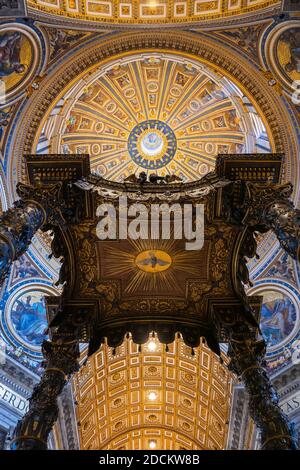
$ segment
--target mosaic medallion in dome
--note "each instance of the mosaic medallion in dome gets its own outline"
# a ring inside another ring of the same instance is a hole
[[[44,59],[42,55],[42,50],[44,46],[43,40],[39,34],[32,28],[27,25],[16,22],[4,23],[0,25],[0,105],[8,105],[21,97],[25,92],[26,88],[33,79],[39,72],[42,66]]]
[[[299,290],[286,280],[268,279],[259,280],[254,288],[249,290],[249,294],[262,296],[263,300],[262,305],[260,321],[260,326],[261,332],[266,342],[267,349],[266,354],[269,369],[275,369],[281,366],[289,360],[298,360],[300,339],[300,317],[299,313],[300,303],[300,297]]]
[[[263,304],[261,314],[261,322],[260,327],[270,353],[277,350],[295,336],[298,329],[297,327],[299,323],[299,316],[298,307],[295,301],[285,293],[273,290],[267,290],[262,292],[263,294]]]
[[[300,78],[300,26],[298,20],[291,20],[278,25],[269,33],[265,33],[266,37],[264,41],[264,53],[266,57],[268,67],[272,73],[274,78],[279,80],[280,85],[294,95],[294,101],[299,98],[299,92],[297,95],[297,90],[300,90],[298,85]]]
[[[30,286],[24,281],[18,283],[12,290],[7,292],[1,302],[0,308],[3,308],[4,313],[0,321],[0,326],[3,333],[9,344],[18,350],[26,353],[28,357],[37,360],[41,360],[42,356],[41,347],[42,343],[47,337],[47,330],[48,324],[46,314],[45,296],[54,294],[54,289],[44,284],[32,283]]]

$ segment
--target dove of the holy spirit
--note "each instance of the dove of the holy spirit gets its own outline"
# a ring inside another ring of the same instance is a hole
[[[160,250],[152,250],[150,251],[146,250],[139,253],[135,260],[137,267],[143,271],[152,273],[161,272],[169,269],[172,264],[172,259],[169,254],[164,251]]]

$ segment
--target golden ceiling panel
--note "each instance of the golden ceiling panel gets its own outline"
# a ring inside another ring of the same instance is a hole
[[[73,382],[75,397],[77,404],[77,415],[81,445],[81,449],[192,449],[221,449],[225,448],[231,398],[232,378],[225,365],[221,364],[217,356],[203,343],[191,353],[191,349],[184,344],[182,340],[177,338],[168,348],[158,342],[156,338],[151,336],[148,342],[140,348],[129,338],[113,354],[112,349],[104,345],[88,361],[77,374]]]
[[[249,129],[253,128],[253,137],[255,132],[250,113],[242,101],[243,95],[229,80],[200,63],[193,61],[187,57],[158,52],[134,54],[120,60],[115,60],[85,77],[80,88],[77,83],[73,92],[69,92],[59,103],[57,111],[53,110],[40,138],[41,146],[37,148],[37,152],[45,152],[45,140],[51,143],[50,153],[89,153],[92,169],[104,178],[121,181],[131,174],[143,171],[150,173],[155,172],[161,175],[175,174],[186,181],[198,179],[213,169],[217,153],[239,153],[255,151],[255,145],[259,143],[260,135],[249,139]],[[261,134],[266,151],[270,150],[268,139],[260,118],[256,116],[254,120],[259,121],[257,128],[261,128]]]
[[[126,432],[111,440],[106,446],[106,450],[132,450],[149,449],[153,450],[157,449],[170,450],[174,449],[177,450],[195,450],[199,449],[199,446],[187,436],[175,431],[169,429],[159,428],[152,427],[154,428],[141,428]]]
[[[280,5],[280,1],[276,0],[157,0],[126,0],[122,1],[110,0],[29,0],[28,4],[31,10],[35,10],[53,15],[71,18],[77,20],[85,20],[91,22],[96,22],[103,25],[141,25],[176,24],[205,22],[216,19],[258,12],[267,8],[275,8]]]

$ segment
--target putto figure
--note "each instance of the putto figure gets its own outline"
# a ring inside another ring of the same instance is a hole
[[[182,182],[182,178],[176,175],[172,175],[160,176],[154,173],[151,173],[149,177],[149,181],[147,181],[147,175],[145,172],[141,172],[138,177],[134,174],[130,175],[124,179],[124,182],[143,184],[149,182],[153,184],[167,184],[175,182]]]

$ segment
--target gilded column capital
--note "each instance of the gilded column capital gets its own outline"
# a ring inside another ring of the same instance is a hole
[[[52,370],[56,370],[62,372],[65,376],[69,376],[73,373],[79,370],[78,360],[79,354],[78,343],[77,341],[63,342],[59,340],[53,341],[44,341],[42,345],[42,350],[45,361],[44,360],[44,365],[47,371]]]
[[[42,185],[37,179],[36,186],[28,185],[21,183],[17,183],[17,192],[22,201],[26,201],[38,205],[44,212],[47,225],[58,225],[61,227],[65,227],[65,221],[61,211],[65,208],[65,203],[62,196],[62,189],[63,183],[59,182],[51,185]]]
[[[4,212],[0,218],[0,283],[3,282],[13,261],[14,261],[26,251],[36,231],[45,223],[46,215],[44,211],[39,205],[32,201],[25,202],[21,200],[15,203],[13,208],[11,208]]]
[[[0,283],[3,282],[8,273],[11,264],[27,250],[36,231],[44,225],[45,227],[58,226],[64,230],[65,224],[65,220],[62,212],[67,213],[66,205],[61,194],[62,186],[61,182],[51,185],[41,185],[38,181],[35,186],[18,183],[17,190],[20,199],[14,203],[13,207],[4,212],[0,218]]]

